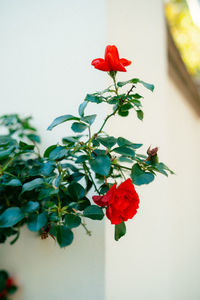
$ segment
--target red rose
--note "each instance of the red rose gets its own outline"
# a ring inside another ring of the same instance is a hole
[[[131,64],[131,61],[128,60],[123,58],[119,59],[119,54],[116,46],[114,45],[108,45],[105,50],[105,57],[104,59],[100,58],[94,59],[91,64],[97,69],[100,70],[108,72],[113,71],[117,71],[126,72],[126,71],[125,67]]]
[[[0,299],[5,297],[7,294],[7,290],[5,289],[1,292],[0,293]]]
[[[6,288],[8,288],[14,285],[14,280],[10,277],[9,277],[6,282]]]
[[[6,281],[6,288],[2,291],[0,293],[0,299],[5,297],[8,293],[8,289],[14,285],[14,282],[12,278],[10,276]]]
[[[130,178],[120,184],[118,188],[116,188],[116,183],[112,186],[104,196],[94,196],[92,197],[94,202],[98,205],[102,207],[107,207],[106,211],[106,215],[111,222],[111,224],[119,224],[123,221],[127,221],[129,219],[133,218],[133,217],[137,212],[137,210],[139,206],[139,199],[138,195]]]

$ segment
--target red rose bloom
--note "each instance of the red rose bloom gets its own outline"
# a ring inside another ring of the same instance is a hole
[[[8,289],[13,286],[14,286],[14,282],[12,278],[10,276],[6,281],[6,288],[2,291],[0,293],[0,299],[5,297],[5,295],[6,297],[8,293]]]
[[[105,50],[105,55],[104,59],[102,58],[98,58],[93,60],[91,64],[97,69],[103,71],[109,72],[112,71],[117,71],[126,72],[126,71],[125,67],[131,64],[131,61],[128,60],[123,58],[120,59],[117,47],[114,45],[108,45]]]
[[[7,290],[5,289],[1,292],[0,293],[0,299],[5,297],[7,294]]]
[[[8,288],[14,285],[14,280],[10,277],[9,277],[6,282],[6,288]]]
[[[112,186],[104,196],[94,196],[92,197],[94,202],[98,205],[102,207],[107,207],[106,211],[106,215],[111,222],[111,224],[115,224],[116,225],[121,223],[122,222],[132,218],[137,212],[137,210],[139,206],[139,197],[130,178],[120,184],[118,188],[116,188],[116,183]]]

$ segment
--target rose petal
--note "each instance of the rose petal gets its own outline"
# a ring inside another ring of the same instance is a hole
[[[124,58],[121,58],[120,61],[121,64],[125,67],[125,66],[129,66],[132,62]]]
[[[91,63],[91,65],[95,66],[96,65],[100,63],[105,62],[105,60],[101,58],[96,58],[98,59],[94,59]]]
[[[92,198],[96,205],[97,204],[98,206],[105,207],[106,205],[107,204],[103,201],[102,200],[104,196],[92,196]]]

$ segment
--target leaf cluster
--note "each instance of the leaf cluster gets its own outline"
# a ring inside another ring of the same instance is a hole
[[[56,240],[61,248],[69,245],[73,242],[75,228],[82,226],[87,234],[91,234],[85,223],[85,217],[94,220],[103,220],[105,213],[105,209],[91,203],[89,193],[92,188],[98,196],[105,194],[114,183],[117,178],[125,179],[130,176],[134,185],[141,185],[148,184],[153,181],[158,172],[168,177],[168,173],[174,173],[163,163],[159,162],[157,156],[149,158],[149,156],[138,153],[143,144],[130,141],[122,137],[116,137],[106,134],[103,129],[108,120],[117,113],[123,117],[128,115],[130,110],[135,109],[138,119],[143,120],[142,102],[144,98],[133,90],[138,82],[153,92],[153,86],[138,79],[132,79],[125,82],[120,82],[101,92],[86,95],[84,102],[80,104],[78,111],[79,115],[75,116],[67,114],[57,118],[49,125],[48,131],[65,122],[71,122],[72,135],[64,137],[60,143],[49,146],[41,156],[39,149],[40,138],[36,130],[30,123],[31,117],[23,119],[16,115],[5,115],[0,118],[0,125],[8,129],[7,135],[0,135],[0,242],[3,243],[12,236],[10,243],[13,244],[18,239],[21,226],[26,225],[30,231],[39,233],[43,240],[49,236]],[[108,115],[97,132],[92,132],[92,125],[96,118],[96,114],[86,115],[85,110],[89,102],[99,104],[103,102],[113,106],[113,112]],[[125,223],[115,226],[115,239],[117,240],[126,233]],[[131,85],[127,93],[119,93],[120,89],[127,84]]]

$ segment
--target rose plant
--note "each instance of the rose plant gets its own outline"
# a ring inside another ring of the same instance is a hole
[[[153,92],[154,86],[136,78],[121,82],[116,79],[117,71],[126,72],[126,66],[130,65],[131,61],[119,57],[117,46],[106,46],[104,59],[98,58],[91,61],[94,68],[107,72],[114,83],[102,91],[87,95],[78,108],[78,116],[68,114],[58,117],[49,125],[48,131],[62,123],[72,122],[71,128],[74,133],[70,136],[63,137],[62,142],[50,146],[41,154],[39,148],[40,138],[36,130],[31,124],[31,118],[21,118],[17,115],[5,115],[0,118],[0,125],[8,129],[8,133],[0,136],[0,243],[5,242],[8,237],[13,236],[10,242],[12,244],[18,239],[21,227],[26,224],[29,230],[40,234],[42,240],[50,236],[56,240],[61,248],[72,244],[74,235],[73,230],[80,225],[85,229],[87,234],[91,234],[86,226],[85,219],[102,220],[105,214],[115,227],[115,239],[117,240],[126,233],[125,221],[132,219],[136,213],[139,206],[139,197],[134,186],[148,184],[153,181],[157,172],[166,175],[173,172],[163,163],[158,160],[158,148],[148,149],[146,155],[138,152],[142,145],[128,140],[123,137],[110,136],[104,131],[104,127],[113,116],[118,115],[124,118],[133,110],[139,120],[143,120],[143,112],[142,108],[143,96],[134,91],[139,84]],[[92,126],[96,118],[96,114],[86,115],[86,108],[89,103],[98,104],[104,103],[112,106],[112,112],[108,114],[97,131],[92,132]],[[126,92],[123,91],[126,86],[128,87]],[[121,182],[118,187],[116,182]]]
[[[10,276],[7,271],[3,270],[0,270],[0,299],[3,300],[9,300],[9,295],[11,295],[15,293],[17,289],[17,287],[15,283],[13,278],[11,277]]]

